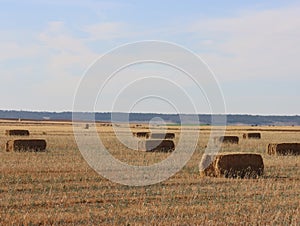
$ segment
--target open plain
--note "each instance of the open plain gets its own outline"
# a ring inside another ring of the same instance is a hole
[[[147,224],[176,225],[189,224],[212,225],[234,224],[255,225],[300,225],[300,156],[274,156],[266,154],[266,148],[269,143],[290,142],[300,142],[300,127],[278,127],[268,126],[264,127],[234,126],[227,127],[226,135],[239,136],[240,140],[239,144],[223,144],[221,152],[250,152],[262,154],[265,166],[263,176],[256,179],[236,179],[200,177],[199,170],[199,163],[204,152],[210,133],[210,126],[187,126],[183,128],[192,131],[200,130],[199,141],[192,157],[183,169],[164,182],[150,186],[138,187],[127,186],[114,183],[97,174],[87,163],[83,158],[76,144],[71,122],[38,122],[1,120],[0,125],[0,225],[24,224],[23,225],[49,224],[120,225]],[[118,141],[111,126],[104,124],[97,123],[96,128],[103,143],[115,158],[132,165],[150,165],[167,158],[170,153],[150,153],[131,150]],[[4,134],[7,129],[29,129],[31,139],[45,139],[47,143],[47,152],[5,152],[6,140],[13,139]],[[249,132],[261,132],[261,139],[242,139],[243,134]],[[174,126],[168,126],[168,132],[175,133],[175,144],[180,137],[180,127]],[[135,128],[134,123],[130,131],[134,132],[148,130],[147,126]],[[89,130],[95,125],[90,125],[85,135],[89,136]],[[159,132],[160,128],[153,128]],[[118,125],[121,130],[123,125]]]

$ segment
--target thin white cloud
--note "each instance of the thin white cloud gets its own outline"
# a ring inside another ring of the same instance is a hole
[[[13,59],[17,59],[27,57],[25,58],[37,56],[39,52],[38,47],[38,46],[34,44],[28,45],[23,45],[17,42],[13,41],[5,41],[0,43],[0,50],[1,48],[0,55],[0,61],[10,60]]]
[[[274,77],[290,76],[294,77],[300,75],[300,69],[298,61],[300,57],[300,48],[299,44],[300,36],[300,6],[269,10],[257,12],[243,12],[238,16],[231,18],[208,19],[196,22],[190,26],[189,31],[193,33],[200,40],[198,44],[199,54],[203,56],[215,72],[223,79],[238,79],[258,77],[265,77],[269,78]],[[201,54],[201,47],[207,49],[207,44],[210,44],[211,52],[207,53]],[[209,42],[201,40],[201,37],[209,37]]]
[[[85,40],[72,35],[67,30],[63,22],[58,21],[54,21],[49,23],[46,29],[38,35],[38,39],[42,45],[45,49],[45,56],[43,56],[47,58],[49,68],[58,70],[62,70],[65,72],[68,70],[74,71],[75,70],[83,72],[85,69],[97,56],[92,50],[87,47]]]
[[[82,39],[76,37],[67,32],[63,22],[59,21],[55,21],[53,22],[49,22],[47,28],[42,32],[38,35],[38,39],[44,47],[45,47],[51,50],[66,51],[77,53],[80,52],[84,52],[88,51],[88,50]]]
[[[121,38],[128,35],[126,31],[126,26],[124,23],[118,22],[101,22],[103,23],[99,23],[86,26],[83,30],[83,31],[87,33],[89,37],[87,38],[91,41],[96,40],[109,40],[119,38]]]

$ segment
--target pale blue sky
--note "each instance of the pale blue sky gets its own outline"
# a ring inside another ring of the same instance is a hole
[[[73,98],[80,79],[91,63],[104,53],[122,44],[143,40],[162,40],[176,43],[185,47],[199,55],[210,67],[215,74],[223,91],[228,113],[271,114],[300,114],[300,107],[298,103],[300,95],[300,63],[300,5],[299,1],[184,1],[98,1],[60,0],[46,1],[30,0],[21,2],[16,0],[0,0],[0,76],[2,85],[0,91],[1,96],[0,109],[63,111],[72,111]],[[182,86],[189,91],[194,101],[203,99],[188,81],[184,81]],[[108,103],[97,103],[97,111],[110,111]],[[168,109],[156,104],[152,112],[166,112]],[[153,73],[157,76],[159,72],[163,73],[174,72],[162,69]],[[208,113],[206,107],[200,108],[198,113]],[[142,106],[135,111],[150,111]],[[116,110],[126,109],[126,106],[118,106]],[[111,101],[107,96],[106,101]]]

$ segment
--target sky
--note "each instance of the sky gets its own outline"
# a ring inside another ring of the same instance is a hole
[[[80,83],[90,68],[101,56],[122,45],[145,40],[157,40],[173,43],[183,47],[194,53],[206,63],[213,73],[223,94],[227,114],[295,115],[300,114],[299,96],[300,98],[300,71],[300,2],[291,0],[283,1],[276,0],[270,1],[255,0],[251,1],[208,1],[204,0],[170,1],[105,1],[89,0],[85,1],[73,0],[29,0],[25,1],[9,0],[0,0],[0,76],[1,80],[0,97],[0,109],[5,110],[62,111],[72,111],[74,100]],[[173,113],[177,111],[181,113],[194,113],[187,105],[186,94],[193,103],[197,113],[211,113],[210,98],[186,76],[181,72],[165,65],[141,64],[126,68],[113,78],[98,96],[94,107],[94,111],[124,111]],[[154,95],[144,98],[151,92],[157,94],[158,98]],[[100,73],[99,76],[108,76]]]

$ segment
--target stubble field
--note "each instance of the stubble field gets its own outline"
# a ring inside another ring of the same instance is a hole
[[[67,122],[24,122],[0,121],[0,225],[22,224],[27,225],[34,224],[57,224],[112,225],[155,224],[167,225],[174,224],[224,225],[228,224],[275,225],[300,225],[300,156],[270,156],[265,153],[267,144],[275,142],[300,142],[300,127],[251,127],[241,126],[227,127],[227,134],[240,136],[240,145],[223,145],[221,152],[226,151],[253,152],[262,154],[265,166],[264,177],[254,179],[200,178],[198,166],[210,133],[210,127],[190,127],[191,131],[200,129],[200,135],[197,147],[191,159],[182,170],[164,182],[150,186],[138,187],[127,186],[114,183],[104,178],[91,169],[81,155],[76,144],[71,123]],[[102,141],[115,158],[133,165],[151,165],[164,159],[170,154],[166,153],[147,153],[130,150],[120,143],[114,135],[112,127],[97,124],[97,129]],[[5,144],[7,140],[12,138],[5,135],[5,130],[12,128],[31,130],[30,138],[41,138],[47,140],[47,151],[38,153],[30,152],[5,152]],[[260,132],[263,137],[259,140],[242,140],[242,133],[252,130]],[[179,127],[169,126],[169,132],[175,132],[177,142],[180,135]],[[144,130],[134,127],[132,131]]]

